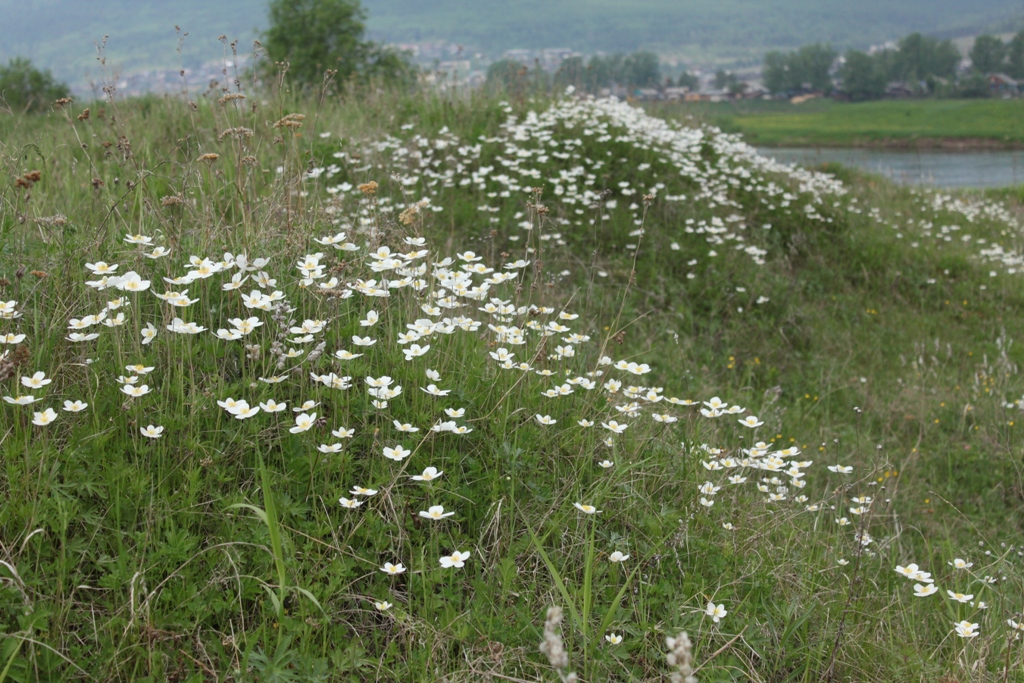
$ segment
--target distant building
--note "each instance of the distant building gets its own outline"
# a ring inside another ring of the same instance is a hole
[[[533,51],[526,49],[513,49],[505,51],[503,58],[510,61],[514,61],[526,65],[530,65],[535,59]]]
[[[989,87],[992,92],[1000,94],[1018,94],[1020,91],[1020,82],[1002,73],[995,73],[988,76]]]

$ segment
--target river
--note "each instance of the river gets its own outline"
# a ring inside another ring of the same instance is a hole
[[[987,188],[1024,184],[1024,151],[984,151],[962,152],[934,151],[899,151],[859,148],[758,148],[759,153],[785,163],[795,163],[810,167],[825,163],[834,162],[887,176],[899,184],[945,188]]]

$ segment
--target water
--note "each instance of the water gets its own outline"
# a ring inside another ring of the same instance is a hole
[[[887,176],[899,184],[917,186],[921,185],[943,188],[981,188],[1002,187],[1024,183],[1024,151],[985,151],[963,152],[933,151],[898,151],[869,149],[758,148],[759,153],[785,163],[794,163],[810,167],[829,162],[834,162]]]

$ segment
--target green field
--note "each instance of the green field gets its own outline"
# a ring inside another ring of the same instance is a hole
[[[863,146],[901,147],[928,146],[1024,146],[1024,100],[938,100],[890,100],[862,103],[846,103],[823,99],[810,101],[799,105],[772,101],[742,101],[734,103],[663,105],[655,110],[672,117],[693,116],[718,126],[727,132],[741,132],[750,144],[769,146],[829,146],[840,147]]]
[[[775,171],[714,130],[672,127],[622,103],[566,100],[512,102],[376,92],[318,103],[260,91],[246,98],[199,95],[194,109],[175,97],[98,103],[0,122],[0,598],[0,681],[556,681],[574,670],[584,682],[667,680],[666,638],[688,632],[701,681],[1024,682],[1024,646],[1016,637],[1024,608],[1024,225],[1019,193],[955,194],[906,189],[843,169]],[[538,649],[546,610],[561,605],[569,667],[558,672]]]

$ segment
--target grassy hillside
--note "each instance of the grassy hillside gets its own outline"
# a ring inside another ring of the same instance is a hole
[[[892,100],[861,103],[844,103],[822,98],[794,106],[787,102],[741,101],[733,103],[700,103],[657,106],[653,110],[670,117],[696,116],[700,120],[710,122],[732,132],[740,133],[752,144],[770,146],[880,146],[903,147],[946,143],[981,146],[1024,146],[1024,102],[1017,100]]]
[[[1021,622],[1024,542],[1021,208],[1012,197],[913,192],[836,168],[828,175],[773,165],[714,128],[681,128],[615,102],[456,100],[369,94],[341,103],[204,97],[195,111],[175,99],[151,99],[0,120],[0,340],[0,452],[0,661],[9,680],[197,681],[558,679],[537,646],[548,606],[564,607],[561,638],[582,681],[655,680],[668,675],[665,637],[688,631],[702,680],[1020,681],[1024,654],[1011,626]]]
[[[910,32],[967,32],[1013,16],[1021,8],[1011,0],[999,0],[966,6],[949,0],[894,3],[873,0],[855,5],[839,2],[734,0],[681,3],[664,0],[643,0],[627,4],[598,0],[583,2],[467,2],[463,0],[367,0],[368,26],[375,37],[396,42],[437,40],[462,43],[472,50],[497,55],[509,48],[567,47],[585,52],[651,48],[701,63],[711,59],[759,59],[766,48],[790,48],[818,40],[840,46],[863,46],[897,38]],[[176,25],[191,34],[182,51],[187,63],[220,58],[217,35],[240,39],[244,50],[249,48],[255,30],[266,26],[265,0],[226,0],[216,3],[182,0],[173,3],[119,0],[100,3],[71,0],[0,0],[0,59],[26,55],[62,77],[79,81],[88,73],[97,78],[95,44],[109,34],[107,53],[112,65],[124,71],[178,68]]]

